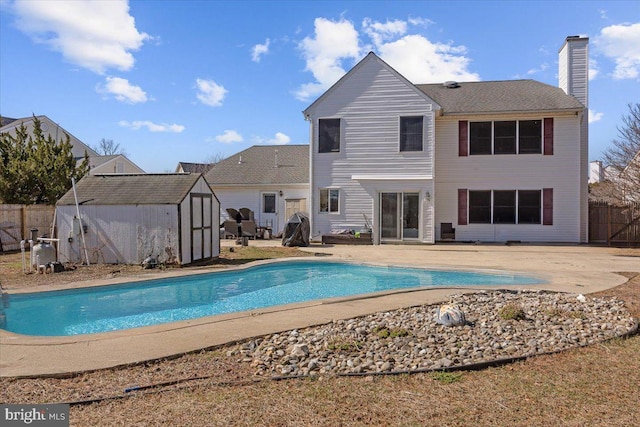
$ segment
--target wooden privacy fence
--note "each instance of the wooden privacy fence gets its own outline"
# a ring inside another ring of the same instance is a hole
[[[20,241],[24,239],[27,240],[31,237],[31,229],[38,229],[38,236],[45,235],[50,235],[56,206],[41,205],[0,204],[0,252],[12,251],[20,249]]]
[[[605,243],[611,246],[640,246],[640,203],[628,203],[621,205],[613,205],[606,202],[595,202],[589,202],[589,243]]]

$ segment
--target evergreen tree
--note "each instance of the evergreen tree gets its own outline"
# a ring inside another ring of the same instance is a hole
[[[16,131],[15,136],[7,133],[0,134],[0,200],[5,203],[28,204],[42,203],[52,205],[72,187],[71,178],[79,179],[88,172],[89,168],[88,156],[85,151],[85,159],[78,164],[72,153],[72,146],[69,135],[65,133],[65,139],[58,141],[54,140],[49,134],[45,136],[42,130],[40,120],[34,116],[34,130],[30,135],[23,124]]]

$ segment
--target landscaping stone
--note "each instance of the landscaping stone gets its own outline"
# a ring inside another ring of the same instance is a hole
[[[383,312],[352,319],[340,320],[324,325],[275,334],[239,344],[231,353],[243,355],[242,361],[257,369],[256,375],[279,376],[316,375],[405,371],[420,369],[440,369],[508,358],[537,355],[596,343],[625,334],[635,326],[634,320],[625,308],[622,301],[615,299],[578,298],[574,295],[544,291],[488,291],[471,294],[453,295],[450,302],[465,312],[466,322],[465,326],[445,326],[435,322],[438,305],[423,305],[390,312]],[[524,315],[522,319],[501,319],[500,309],[510,304],[522,308]],[[380,333],[384,329],[390,333]]]

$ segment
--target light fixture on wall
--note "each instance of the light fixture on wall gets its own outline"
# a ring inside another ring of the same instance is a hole
[[[425,196],[426,199],[429,203],[431,200],[431,193],[428,191],[426,191]]]
[[[279,192],[279,196],[282,197],[283,196],[283,192],[281,189]]]

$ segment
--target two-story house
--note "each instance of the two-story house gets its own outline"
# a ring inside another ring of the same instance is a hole
[[[310,209],[312,235],[327,234],[340,229],[362,229],[367,222],[371,224],[374,244],[386,242],[410,242],[433,243],[444,238],[459,241],[508,241],[587,242],[587,220],[588,136],[587,132],[588,38],[568,36],[559,54],[559,88],[531,80],[497,81],[414,85],[373,53],[369,54],[303,112],[311,127],[310,148]]]

